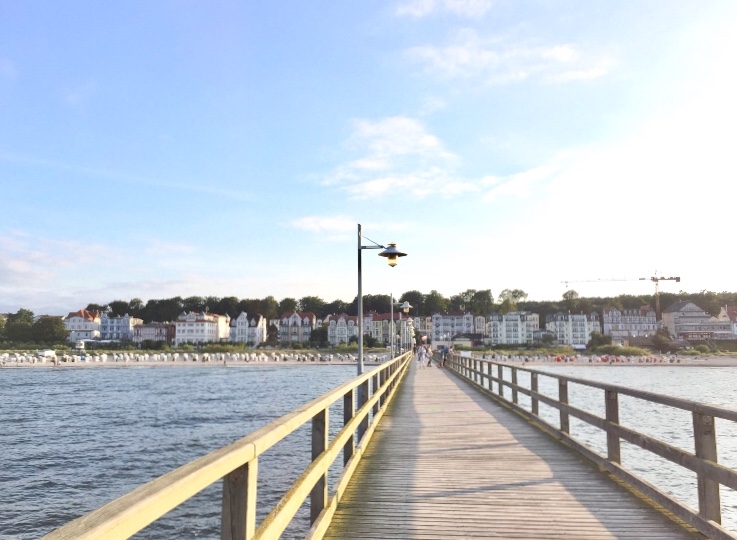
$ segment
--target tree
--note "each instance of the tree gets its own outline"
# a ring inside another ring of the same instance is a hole
[[[279,340],[279,328],[276,326],[268,323],[267,328],[267,336],[266,343],[269,345],[274,346],[278,344]]]
[[[192,297],[185,298],[182,302],[183,305],[182,308],[185,312],[196,312],[198,313],[204,311],[206,306],[206,302],[205,298],[198,296],[190,296]]]
[[[17,313],[9,315],[5,324],[4,333],[6,340],[16,342],[26,342],[32,340],[31,327],[32,329],[34,315],[32,311],[24,309],[20,309]]]
[[[432,290],[425,298],[425,315],[431,315],[435,313],[440,313],[447,312],[449,307],[449,301],[436,290]]]
[[[90,312],[108,313],[107,312],[109,311],[109,307],[107,304],[103,304],[89,303],[85,309]]]
[[[31,327],[31,334],[33,341],[40,343],[52,344],[66,342],[68,335],[63,319],[60,317],[45,316],[38,319]]]
[[[332,314],[338,315],[342,313],[347,313],[350,308],[350,305],[344,301],[336,299],[332,302],[324,305],[324,311],[326,316]]]
[[[231,296],[222,298],[216,303],[210,307],[214,313],[223,315],[227,314],[232,317],[236,317],[241,313],[238,309],[238,305],[239,301],[237,297]]]
[[[475,315],[480,315],[485,316],[492,312],[494,307],[494,300],[490,289],[475,291],[468,301],[468,310]]]
[[[119,300],[114,300],[108,304],[109,311],[112,316],[122,316],[129,312],[129,303],[125,301]]]
[[[310,336],[309,341],[313,347],[320,348],[327,346],[328,342],[328,331],[327,327],[323,326],[318,326],[312,330]]]
[[[298,303],[296,299],[292,298],[284,298],[279,302],[278,307],[278,313],[277,317],[281,316],[282,314],[295,312],[297,309]]]
[[[144,308],[143,301],[139,298],[134,298],[129,301],[128,313],[133,316],[142,318],[141,315]]]
[[[324,318],[323,311],[324,311],[325,301],[317,296],[305,296],[299,300],[299,305],[300,311],[305,312],[309,312],[315,314],[319,318]]]
[[[579,295],[576,291],[571,289],[563,293],[562,297],[565,302],[567,308],[569,312],[576,312],[576,307],[578,303]]]

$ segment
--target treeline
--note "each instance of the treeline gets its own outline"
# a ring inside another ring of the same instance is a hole
[[[645,305],[655,306],[655,295],[621,295],[614,297],[579,297],[575,290],[567,290],[559,301],[528,301],[526,293],[519,289],[504,289],[496,298],[490,290],[470,289],[447,298],[435,290],[427,294],[412,290],[394,298],[395,305],[407,301],[412,307],[410,315],[429,315],[439,312],[457,311],[470,312],[476,315],[487,315],[492,312],[503,313],[516,310],[526,310],[539,314],[542,326],[547,315],[560,311],[578,313],[602,312],[604,308],[610,306],[622,309],[635,309]],[[137,297],[129,301],[116,300],[106,304],[88,304],[85,309],[109,313],[113,316],[129,315],[140,318],[145,322],[158,322],[173,321],[183,312],[197,312],[206,311],[235,317],[243,312],[262,315],[269,320],[279,318],[282,314],[296,311],[311,312],[322,319],[331,314],[357,315],[357,298],[349,303],[339,300],[328,302],[316,296],[306,296],[300,299],[285,298],[278,302],[272,295],[261,299],[239,299],[235,297],[193,296],[185,298],[179,297],[144,302]],[[57,317],[42,317],[34,321],[34,312],[22,308],[16,313],[0,318],[0,342],[49,344],[65,342],[67,336],[63,321]],[[664,292],[660,294],[661,311],[677,301],[690,300],[714,316],[718,315],[721,307],[737,305],[737,293],[727,292],[718,293],[704,290],[698,293],[674,293]],[[389,312],[391,299],[389,295],[364,295],[364,311]]]

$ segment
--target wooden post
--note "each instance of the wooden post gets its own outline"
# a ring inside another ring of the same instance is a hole
[[[563,379],[559,379],[559,403],[568,405],[568,388],[567,381]],[[565,433],[570,433],[569,417],[568,413],[561,409],[560,411],[560,430]]]
[[[531,411],[533,415],[539,415],[539,402],[535,395],[538,391],[538,372],[531,372],[531,393],[534,395],[531,395]]]
[[[223,478],[222,506],[221,511],[221,540],[249,540],[254,537],[256,526],[256,499],[258,472],[258,457],[234,470]]]
[[[618,392],[610,390],[605,390],[605,407],[606,421],[619,426]],[[615,434],[607,433],[607,444],[608,460],[617,463],[621,463],[621,457],[620,438]]]
[[[344,426],[348,424],[354,415],[355,402],[353,389],[352,389],[343,396],[343,424]],[[354,436],[351,436],[344,447],[343,452],[343,463],[344,467],[352,457],[355,451],[355,440]]]
[[[359,409],[369,400],[369,380],[362,383],[356,388],[357,392],[357,408]],[[361,420],[358,428],[357,439],[357,443],[360,444],[362,438],[368,428],[369,419],[368,414]]]
[[[716,463],[718,463],[716,439],[715,420],[713,416],[692,412],[693,419],[695,450],[696,457]],[[706,519],[721,523],[720,487],[718,482],[707,478],[701,474],[697,474],[699,509],[699,514]]]
[[[501,364],[497,364],[498,390],[498,395],[503,398],[504,397],[503,386],[503,367]]]
[[[384,372],[382,371],[372,377],[372,381],[373,387],[372,395],[376,394],[379,388],[379,382],[380,376],[382,379],[381,384],[383,384],[383,378]],[[383,403],[384,397],[382,396],[378,402],[376,402],[372,409],[374,416],[378,413],[380,407]]]
[[[326,408],[314,416],[312,420],[312,461],[318,458],[328,447],[329,442],[328,413],[329,409]],[[314,523],[327,504],[328,498],[328,493],[327,472],[319,478],[311,491],[310,500],[310,524]]]
[[[490,391],[492,388],[492,383],[491,379],[492,375],[492,365],[490,362],[486,362],[486,371],[487,369],[486,380],[487,384],[486,389],[487,387]]]
[[[517,385],[517,368],[512,366],[511,371],[511,380],[512,386],[512,400],[514,404],[518,404],[518,392],[516,387]]]

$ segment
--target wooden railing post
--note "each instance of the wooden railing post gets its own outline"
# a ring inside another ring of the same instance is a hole
[[[354,416],[355,402],[354,395],[354,391],[352,389],[343,396],[343,426],[347,425]],[[352,457],[355,451],[355,440],[354,436],[351,436],[343,449],[343,462],[344,467]]]
[[[384,370],[382,370],[372,377],[372,384],[373,386],[372,395],[376,394],[383,383]],[[379,400],[375,404],[372,409],[374,415],[376,415],[383,404],[384,396],[382,395]]]
[[[491,379],[492,375],[492,366],[491,362],[486,362],[486,375],[487,387],[490,391],[492,388],[492,383]]]
[[[369,380],[367,379],[356,388],[357,394],[357,409],[359,409],[369,400]],[[359,424],[357,436],[357,443],[360,444],[360,442],[368,428],[369,422],[369,418],[367,414]]]
[[[258,458],[254,458],[249,462],[234,470],[223,478],[222,506],[221,511],[221,540],[249,540],[254,537],[256,526],[256,508],[258,469]]]
[[[518,404],[518,400],[517,381],[518,381],[517,376],[517,368],[512,366],[511,370],[511,374],[512,392],[512,400],[514,404]]]
[[[538,391],[538,372],[531,372],[531,411],[533,415],[539,415],[539,401],[535,395]]]
[[[566,380],[562,379],[558,379],[559,385],[559,402],[562,404],[568,405],[568,385]],[[565,433],[570,433],[569,414],[561,408],[560,413],[560,430]]]
[[[497,364],[498,387],[498,395],[503,398],[504,397],[503,382],[503,367],[501,364]]]
[[[716,438],[715,421],[713,416],[692,412],[693,419],[695,450],[696,457],[716,463],[718,463]],[[699,514],[706,519],[721,523],[721,511],[719,483],[706,477],[702,474],[697,474],[699,509]]]
[[[327,408],[314,416],[312,422],[312,462],[316,459],[328,448],[329,442],[329,426],[328,422],[329,416],[329,409]],[[328,498],[328,493],[327,470],[319,479],[311,491],[310,500],[310,524],[314,523],[327,504]]]
[[[619,423],[618,392],[611,390],[605,390],[605,410],[606,420],[618,426]],[[620,438],[615,434],[607,432],[607,454],[608,460],[617,463],[621,463],[621,457]]]

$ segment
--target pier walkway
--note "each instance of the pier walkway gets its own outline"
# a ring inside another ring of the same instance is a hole
[[[589,462],[521,419],[518,415],[492,402],[469,384],[446,369],[420,368],[413,363],[361,460],[350,484],[341,499],[325,538],[336,539],[449,539],[474,538],[584,539],[589,540],[618,538],[670,540],[704,538],[701,534],[689,531],[600,471]]]

